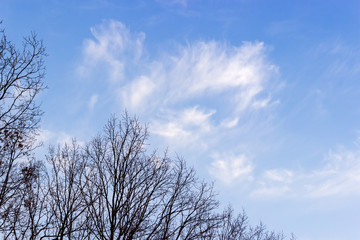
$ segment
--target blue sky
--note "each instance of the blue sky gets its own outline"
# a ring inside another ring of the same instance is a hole
[[[126,109],[148,124],[151,134],[150,145],[160,151],[168,147],[171,154],[180,154],[194,167],[202,178],[213,181],[224,206],[230,202],[237,210],[246,209],[253,224],[261,220],[271,229],[280,230],[287,234],[294,232],[298,239],[311,240],[360,239],[360,78],[360,1],[269,1],[253,0],[203,1],[199,0],[113,1],[109,0],[65,1],[56,0],[10,1],[0,0],[0,15],[9,39],[19,43],[24,35],[34,30],[44,42],[49,55],[46,60],[47,71],[46,82],[49,88],[39,97],[44,111],[41,138],[46,144],[64,143],[75,137],[80,141],[85,141],[100,131],[112,112],[119,115]]]

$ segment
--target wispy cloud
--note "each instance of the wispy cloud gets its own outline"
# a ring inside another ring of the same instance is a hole
[[[120,98],[122,102],[125,107],[131,109],[135,109],[138,111],[143,111],[150,107],[148,103],[153,101],[153,96],[152,95],[157,85],[147,76],[142,75],[142,76],[137,77],[130,83],[125,86],[118,89],[118,93]]]
[[[256,196],[260,195],[264,196],[277,197],[318,198],[332,196],[344,196],[356,194],[356,195],[360,194],[360,150],[358,149],[350,150],[340,149],[336,151],[330,150],[326,157],[325,165],[322,168],[308,172],[300,171],[294,171],[287,169],[275,169],[265,171],[258,183],[257,187],[252,194]]]
[[[143,33],[132,33],[125,25],[120,22],[112,20],[106,20],[100,25],[91,28],[91,33],[95,39],[87,39],[84,41],[83,56],[83,62],[78,68],[78,72],[82,75],[87,76],[94,73],[94,71],[99,70],[108,74],[108,79],[115,81],[120,81],[124,79],[126,65],[134,64],[138,61],[142,54],[143,47],[142,45],[146,35]]]
[[[93,94],[90,99],[88,103],[88,106],[90,110],[94,110],[93,109],[95,105],[98,101],[98,94]]]
[[[200,110],[198,106],[194,106],[196,107],[188,108],[183,110],[173,111],[168,110],[168,112],[164,114],[164,118],[155,119],[151,124],[151,129],[152,133],[160,136],[177,145],[188,146],[192,146],[198,148],[206,147],[205,135],[209,134],[210,132],[215,130],[213,125],[211,122],[211,116],[215,114],[215,110],[206,111]]]
[[[232,102],[238,110],[244,109],[251,104],[257,94],[264,90],[265,80],[276,71],[276,67],[266,62],[264,53],[265,49],[263,42],[253,43],[245,42],[242,46],[238,47],[229,46],[215,41],[209,42],[198,42],[184,47],[180,47],[178,55],[172,56],[168,56],[161,60],[161,71],[157,74],[163,81],[161,86],[166,89],[165,101],[170,103],[190,99],[197,99],[205,95],[217,96],[225,92],[229,93],[237,103]]]
[[[210,174],[222,182],[226,184],[230,184],[238,180],[249,181],[253,180],[252,174],[254,167],[250,160],[244,155],[233,156],[228,154],[224,156],[214,155],[214,161],[211,163]]]
[[[70,135],[70,134],[63,131],[57,131],[59,132],[49,130],[47,129],[40,129],[39,134],[37,137],[37,142],[43,144],[44,144],[45,147],[48,147],[50,145],[58,145],[62,146],[65,144],[71,144],[75,136]],[[77,141],[80,145],[84,145],[86,144],[82,141]]]
[[[326,59],[326,61],[322,60],[322,67],[324,72],[323,76],[331,79],[337,76],[345,76],[349,78],[357,77],[360,71],[360,59],[359,57],[360,49],[358,45],[354,45],[347,42],[340,38],[337,38],[322,42],[310,49],[308,53],[310,57],[314,58],[314,61],[319,61],[319,59]]]
[[[190,42],[186,45],[175,45],[171,52],[161,52],[157,58],[141,57],[144,50],[145,33],[132,33],[124,24],[110,19],[91,29],[94,39],[84,40],[83,61],[79,68],[82,72],[94,75],[97,68],[101,68],[102,74],[110,81],[106,81],[111,87],[104,92],[97,92],[99,98],[103,94],[111,97],[120,109],[127,109],[131,112],[141,116],[144,120],[150,122],[150,132],[175,148],[179,146],[191,151],[196,149],[204,154],[212,176],[218,178],[227,183],[243,178],[249,179],[254,166],[237,146],[244,143],[229,139],[229,134],[239,131],[243,126],[245,112],[256,113],[273,106],[280,101],[273,98],[271,82],[277,74],[278,68],[267,59],[268,49],[263,42],[244,42],[239,46],[234,46],[230,44],[217,41],[200,41]],[[230,157],[212,158],[218,152],[227,152],[231,148],[236,157]],[[252,126],[256,127],[264,122],[259,118],[260,124],[253,121]],[[223,142],[230,142],[226,146]]]
[[[266,81],[277,72],[277,67],[266,60],[266,48],[262,42],[245,42],[240,46],[236,47],[223,43],[214,41],[204,42],[198,42],[190,43],[186,46],[179,46],[175,54],[164,53],[162,58],[152,59],[141,63],[141,68],[134,66],[140,72],[126,76],[127,83],[125,87],[122,83],[119,90],[123,100],[134,108],[147,103],[146,99],[138,95],[151,95],[153,99],[156,98],[156,108],[189,100],[198,100],[202,97],[211,96],[218,96],[223,94],[238,112],[252,106],[257,107],[266,107],[272,99],[268,97],[261,100],[257,99],[258,95],[265,90]],[[132,33],[123,23],[113,20],[108,20],[90,30],[95,39],[85,39],[84,44],[84,51],[83,61],[78,70],[83,74],[93,73],[94,69],[101,68],[102,72],[107,74],[107,78],[114,81],[123,80],[126,72],[130,71],[126,66],[136,65],[141,57],[143,50],[144,33]],[[141,88],[142,94],[133,90]]]
[[[138,111],[146,105],[145,109],[150,110],[169,107],[188,101],[201,101],[202,98],[212,97],[213,98],[225,98],[235,114],[239,114],[250,107],[255,108],[265,107],[273,101],[268,95],[265,99],[258,98],[258,95],[263,92],[267,81],[277,70],[275,66],[267,62],[265,58],[265,49],[264,44],[259,42],[253,43],[246,42],[241,47],[233,47],[217,42],[211,42],[199,42],[183,47],[179,46],[178,53],[174,55],[166,55],[162,58],[149,62],[143,66],[143,71],[142,75],[128,82],[126,86],[122,86],[118,89],[124,103],[134,111]]]

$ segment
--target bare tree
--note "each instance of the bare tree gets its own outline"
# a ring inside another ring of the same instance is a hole
[[[35,136],[42,113],[34,100],[40,91],[44,89],[43,80],[45,71],[43,59],[45,55],[45,49],[41,41],[38,40],[35,34],[32,34],[28,37],[24,38],[22,50],[17,49],[13,43],[8,40],[3,29],[0,32],[0,231],[5,230],[8,226],[9,221],[8,217],[18,211],[19,204],[16,202],[21,198],[23,182],[22,173],[22,163],[30,162],[32,158],[31,154],[34,147]]]
[[[162,158],[158,158],[154,155],[146,156],[144,151],[145,141],[147,137],[147,130],[135,119],[130,119],[126,114],[122,122],[112,118],[106,126],[105,133],[93,139],[86,149],[86,153],[89,159],[90,167],[87,174],[89,184],[84,191],[84,196],[86,200],[92,221],[90,228],[91,234],[97,239],[135,239],[144,236],[147,232],[154,214],[157,210],[166,188],[168,167],[166,157]]]
[[[92,236],[98,239],[191,239],[206,233],[213,220],[219,221],[218,217],[213,215],[211,211],[218,206],[214,197],[211,186],[204,184],[197,184],[193,171],[186,168],[184,161],[170,161],[166,155],[160,157],[153,153],[149,156],[145,154],[145,141],[147,137],[147,129],[140,124],[136,118],[132,119],[125,115],[121,121],[115,118],[111,119],[106,126],[104,134],[97,137],[87,146],[86,151],[90,165],[88,177],[89,183],[84,193],[92,220],[90,227]]]
[[[84,212],[87,210],[82,193],[82,189],[86,183],[86,179],[84,176],[86,165],[86,160],[83,156],[83,152],[79,144],[74,140],[71,145],[65,145],[62,149],[58,148],[56,152],[54,148],[50,148],[47,160],[50,170],[48,186],[49,192],[49,207],[48,211],[51,218],[48,229],[43,237],[50,237],[61,240],[66,239],[81,239],[83,235],[86,222],[86,216]]]
[[[3,239],[27,239],[34,240],[39,238],[47,228],[50,221],[49,214],[48,190],[46,178],[47,178],[46,171],[41,161],[24,164],[22,164],[21,173],[20,177],[22,181],[19,190],[20,193],[14,203],[16,204],[6,219],[7,223],[7,229],[3,229]]]
[[[240,213],[234,217],[234,212],[230,205],[223,213],[223,220],[219,228],[214,229],[213,235],[211,239],[224,240],[286,240],[284,239],[296,240],[295,236],[292,234],[290,238],[288,238],[281,232],[269,231],[264,224],[260,222],[257,226],[251,226],[248,221],[248,218],[244,210]]]
[[[185,160],[180,159],[172,162],[171,170],[168,176],[169,181],[166,189],[165,196],[160,205],[160,214],[158,215],[151,233],[147,237],[147,239],[211,239],[213,229],[217,229],[224,218],[220,215],[216,213],[218,202],[215,198],[212,185],[200,182],[198,180],[193,169],[186,167]]]
[[[2,230],[3,239],[86,239],[113,240],[148,239],[171,240],[175,239],[224,240],[285,240],[285,235],[267,230],[264,225],[250,226],[245,212],[236,216],[230,207],[222,212],[218,210],[219,205],[212,185],[199,181],[193,169],[186,166],[185,161],[180,158],[170,159],[166,153],[160,157],[156,153],[148,154],[146,150],[147,129],[135,118],[130,118],[126,113],[122,119],[111,118],[106,126],[104,132],[91,140],[85,147],[81,147],[76,141],[57,150],[50,148],[47,158],[48,168],[43,168],[42,162],[35,162],[21,167],[19,194],[12,211],[6,216],[7,228]]]
[[[176,239],[263,240],[279,240],[284,239],[284,235],[266,230],[265,226],[261,224],[255,227],[249,226],[245,212],[235,217],[231,208],[223,212],[219,212],[218,208],[219,204],[217,200],[212,186],[198,180],[193,169],[186,166],[185,161],[178,157],[174,160],[167,157],[166,153],[161,158],[155,154],[146,154],[147,129],[139,123],[136,118],[130,118],[126,113],[122,119],[111,118],[105,128],[104,133],[97,136],[86,146],[84,155],[87,159],[86,176],[87,182],[82,191],[88,210],[87,230],[89,239],[130,239],[158,239],[163,240]]]
[[[223,219],[219,227],[214,229],[212,229],[212,239],[224,240],[237,239],[247,239],[246,237],[246,233],[248,225],[248,219],[244,211],[243,212],[242,214],[238,214],[237,217],[234,217],[234,212],[230,205],[223,213]]]
[[[83,239],[114,240],[149,239],[170,240],[176,239],[261,240],[277,240],[286,239],[283,234],[266,230],[263,224],[253,227],[249,225],[245,213],[235,216],[231,208],[222,212],[218,210],[219,205],[212,185],[199,181],[193,169],[186,166],[185,161],[180,158],[170,159],[166,153],[162,156],[147,152],[146,145],[148,134],[146,126],[141,125],[137,119],[124,114],[122,119],[111,118],[103,131],[83,148],[76,142],[57,149],[51,148],[45,162],[36,160],[32,154],[40,119],[42,113],[34,98],[45,88],[43,82],[45,71],[44,65],[45,49],[34,33],[24,39],[22,49],[18,49],[7,39],[4,29],[0,30],[0,235],[4,239],[58,239]]]

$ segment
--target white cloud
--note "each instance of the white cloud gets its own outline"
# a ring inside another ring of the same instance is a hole
[[[330,151],[327,158],[328,164],[322,169],[314,172],[308,177],[314,180],[315,184],[311,183],[307,184],[306,188],[309,193],[310,197],[321,197],[330,195],[343,194],[345,195],[350,194],[360,194],[360,150],[353,151],[341,150],[337,152]]]
[[[267,82],[277,72],[277,68],[266,59],[266,48],[263,42],[245,42],[239,46],[235,46],[215,41],[206,42],[202,41],[190,43],[186,46],[178,46],[174,54],[163,53],[161,58],[149,60],[142,59],[141,65],[137,65],[142,55],[145,33],[132,33],[123,23],[113,20],[109,20],[91,29],[94,39],[88,39],[84,40],[83,61],[78,70],[84,74],[93,74],[96,69],[102,71],[102,77],[107,76],[113,83],[118,82],[110,89],[114,90],[112,94],[118,95],[122,107],[131,109],[135,112],[146,111],[153,113],[155,109],[173,109],[174,105],[186,104],[185,109],[199,104],[188,105],[189,101],[194,101],[198,102],[202,99],[211,97],[215,101],[222,98],[229,107],[231,115],[237,115],[249,108],[263,108],[269,105],[273,100],[269,97],[264,99],[259,94],[267,91]]]
[[[205,113],[202,111],[198,110],[197,106],[192,108],[186,109],[184,110],[181,117],[180,118],[180,122],[185,125],[195,126],[199,127],[204,131],[209,131],[211,130],[211,126],[209,122],[210,117],[217,111],[213,110],[209,111],[211,112]]]
[[[254,101],[252,105],[252,107],[256,109],[263,108],[264,108],[269,105],[269,103],[271,100],[269,96],[268,98],[259,100],[258,101]]]
[[[208,95],[217,96],[224,92],[232,95],[237,99],[235,105],[239,105],[240,111],[249,106],[254,100],[256,95],[263,91],[266,80],[276,72],[276,67],[266,62],[264,53],[265,48],[263,43],[253,43],[245,42],[242,46],[238,47],[229,46],[215,41],[209,42],[199,42],[180,48],[178,55],[165,57],[159,64],[161,65],[160,71],[157,71],[157,79],[163,79],[159,83],[165,87],[165,101],[170,103],[181,101],[188,99],[197,99]]]
[[[269,84],[277,73],[277,67],[267,60],[267,48],[263,42],[244,42],[238,46],[216,41],[197,41],[189,43],[185,46],[177,45],[171,53],[163,52],[156,58],[142,58],[144,34],[133,33],[122,23],[111,20],[103,23],[91,29],[94,39],[88,39],[84,41],[84,60],[80,68],[87,73],[93,73],[97,68],[101,69],[110,80],[106,93],[100,93],[114,99],[120,109],[128,109],[150,123],[150,131],[173,148],[184,147],[189,151],[195,148],[206,155],[205,159],[209,159],[209,153],[203,150],[220,148],[225,152],[229,149],[245,143],[232,140],[227,133],[232,134],[242,130],[245,113],[251,109],[251,113],[261,111],[273,105],[272,90],[273,83]],[[216,164],[220,169],[216,176],[226,182],[231,182],[245,175],[250,176],[253,167],[242,154],[238,157],[217,159],[212,165],[213,170]],[[252,120],[251,126],[260,125]],[[225,147],[223,142],[229,142]]]
[[[268,98],[262,100],[256,98],[258,94],[264,91],[267,80],[277,72],[277,67],[266,60],[266,48],[262,42],[245,42],[240,46],[235,46],[215,41],[206,42],[202,41],[190,43],[186,46],[178,46],[178,51],[174,54],[164,53],[162,58],[141,62],[141,66],[136,65],[141,57],[143,50],[144,33],[132,33],[123,23],[113,20],[109,20],[91,29],[94,39],[88,39],[84,40],[83,62],[79,68],[83,74],[88,74],[99,68],[111,80],[116,81],[123,80],[126,74],[127,85],[120,84],[118,87],[124,103],[137,107],[142,94],[161,100],[154,100],[158,104],[151,106],[157,108],[161,105],[166,107],[177,103],[209,96],[218,97],[225,94],[230,104],[239,111],[243,110],[254,105],[266,106],[272,100]],[[126,73],[130,67],[133,71],[140,70],[128,77]],[[141,87],[140,91],[134,91]]]
[[[258,187],[253,191],[252,195],[283,196],[295,197],[316,198],[334,196],[345,196],[355,194],[360,194],[360,150],[357,149],[352,151],[346,150],[330,151],[326,159],[326,165],[322,168],[308,173],[292,171],[285,169],[278,169],[268,170],[264,172],[262,177],[258,183]]]
[[[47,143],[50,139],[54,138],[54,133],[52,131],[45,129],[40,129],[38,135],[36,139],[38,142],[44,144],[42,143]]]
[[[47,147],[47,146],[52,145],[58,145],[62,146],[66,144],[71,144],[73,139],[75,139],[76,138],[68,133],[61,131],[58,132],[49,130],[47,129],[40,129],[39,134],[37,137],[37,142],[42,144]],[[81,145],[85,145],[85,142],[81,141],[77,141],[77,143]]]
[[[108,77],[113,82],[124,80],[124,73],[126,65],[136,63],[141,57],[143,49],[143,42],[145,38],[145,33],[133,34],[125,25],[120,22],[112,20],[108,20],[95,27],[91,28],[91,33],[95,39],[87,39],[84,41],[83,56],[83,62],[78,68],[78,72],[82,75],[88,76],[86,74],[93,73],[97,68],[104,72],[104,66],[107,71]]]
[[[154,120],[151,125],[151,132],[153,133],[169,139],[175,140],[184,144],[190,145],[196,141],[200,138],[202,134],[205,134],[211,131],[213,127],[210,121],[210,117],[215,113],[214,109],[207,112],[198,109],[198,105],[194,107],[185,109],[181,111],[168,112],[164,115],[167,115],[166,119],[160,120]]]
[[[98,94],[93,94],[90,99],[88,103],[88,106],[90,110],[92,110],[97,102],[98,102]]]
[[[238,124],[239,118],[235,117],[237,118],[229,119],[224,119],[221,123],[220,125],[225,128],[232,128],[236,126]]]
[[[246,42],[239,47],[230,46],[216,41],[198,42],[184,46],[179,46],[177,53],[170,55],[165,53],[162,58],[149,62],[141,76],[147,81],[139,88],[136,78],[127,87],[121,87],[123,107],[132,109],[136,113],[142,112],[146,115],[150,115],[154,133],[161,135],[167,138],[178,139],[182,145],[186,143],[192,144],[195,139],[201,139],[202,146],[207,146],[209,142],[222,141],[216,133],[219,129],[224,128],[230,129],[238,126],[240,116],[249,109],[257,111],[265,108],[274,103],[269,94],[264,99],[260,94],[268,91],[267,86],[268,80],[276,74],[277,68],[266,60],[266,48],[263,43],[259,42],[252,43]],[[186,119],[187,114],[194,118],[199,117],[206,117],[207,121],[194,125],[189,129],[190,121]],[[221,101],[226,108],[225,115],[215,115],[215,111],[224,110],[213,104]],[[214,112],[209,115],[196,115],[196,109],[209,109]],[[205,129],[209,129],[211,121],[213,125],[211,135]],[[220,118],[220,121],[213,122],[213,118]],[[188,110],[193,108],[193,112]]]
[[[264,175],[266,179],[268,179],[271,181],[281,182],[286,183],[291,182],[292,176],[293,176],[293,172],[285,169],[276,169],[272,170],[269,170],[265,171]]]
[[[62,146],[66,144],[69,145],[71,145],[73,138],[72,136],[64,132],[61,132],[57,134],[56,140],[57,144],[60,144]]]
[[[192,134],[188,131],[185,131],[179,124],[172,122],[170,122],[165,124],[161,124],[157,123],[153,124],[155,126],[153,130],[151,131],[155,134],[157,134],[167,138],[173,138],[177,137],[178,138],[182,138],[190,135]]]
[[[258,183],[259,186],[251,193],[254,195],[260,195],[273,196],[271,197],[278,196],[282,196],[289,193],[291,189],[290,188],[291,183],[293,182],[294,174],[292,171],[285,169],[271,169],[273,170],[268,170],[264,171],[262,178]]]
[[[320,43],[309,51],[308,54],[312,57],[316,59],[326,59],[327,64],[323,64],[325,68],[319,68],[324,71],[324,76],[330,79],[334,79],[334,77],[340,77],[353,78],[358,76],[360,70],[359,66],[360,66],[359,50],[358,46],[354,46],[346,42],[340,38],[334,38]]]
[[[226,184],[230,184],[235,181],[239,179],[248,181],[253,179],[252,174],[254,167],[250,161],[245,155],[233,156],[225,155],[227,156],[220,156],[216,155],[214,158],[215,160],[211,163],[211,167],[209,170],[210,174],[222,182]]]
[[[127,85],[119,89],[119,94],[121,97],[122,101],[127,108],[132,109],[139,110],[143,110],[142,107],[147,107],[148,103],[146,101],[153,92],[156,86],[155,85],[147,76],[140,76]]]

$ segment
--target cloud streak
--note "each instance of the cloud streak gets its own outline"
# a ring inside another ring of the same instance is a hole
[[[171,54],[167,52],[161,52],[157,58],[143,57],[145,33],[132,33],[123,23],[112,20],[108,20],[90,30],[94,39],[88,39],[84,41],[83,52],[83,61],[79,69],[84,73],[90,73],[96,77],[96,71],[101,69],[110,87],[106,92],[98,92],[96,96],[100,98],[102,93],[110,96],[119,107],[141,116],[146,121],[150,122],[150,131],[165,144],[190,151],[196,150],[203,155],[211,175],[227,184],[240,179],[251,179],[254,166],[237,145],[244,144],[234,139],[230,139],[228,133],[233,133],[241,129],[246,112],[256,113],[271,107],[280,101],[272,97],[272,90],[270,82],[277,74],[278,68],[267,59],[268,50],[263,42],[244,42],[239,46],[234,46],[230,44],[217,41],[197,41],[182,45],[176,45]],[[89,107],[94,105],[97,101],[90,101]],[[230,142],[226,146],[223,142]]]
[[[331,149],[326,157],[326,164],[320,169],[309,172],[294,171],[287,169],[278,169],[266,170],[258,182],[258,186],[251,194],[255,196],[282,197],[309,198],[320,198],[332,196],[338,196],[359,195],[360,191],[359,187],[360,183],[360,150],[358,149],[350,150],[340,149],[336,151]]]
[[[267,59],[267,46],[261,42],[245,42],[238,46],[216,41],[199,41],[191,42],[184,46],[177,44],[171,53],[161,52],[157,58],[143,57],[145,34],[132,32],[123,23],[112,20],[108,20],[90,30],[94,37],[84,41],[83,52],[83,61],[79,68],[83,74],[91,74],[96,77],[96,71],[102,70],[101,75],[105,75],[110,88],[91,97],[89,104],[89,109],[93,108],[99,98],[105,94],[121,109],[128,109],[131,113],[135,113],[150,124],[150,131],[162,143],[190,154],[195,151],[208,171],[209,175],[227,185],[244,181],[251,185],[250,195],[254,196],[308,198],[319,198],[343,194],[359,194],[360,174],[360,151],[330,151],[324,167],[309,172],[284,168],[266,169],[259,172],[252,161],[257,156],[251,152],[246,152],[247,140],[252,137],[267,120],[267,116],[253,117],[249,124],[246,119],[257,113],[265,112],[280,103],[279,99],[274,98],[274,93],[281,84],[275,81],[279,69]],[[244,134],[241,139],[237,134]]]

